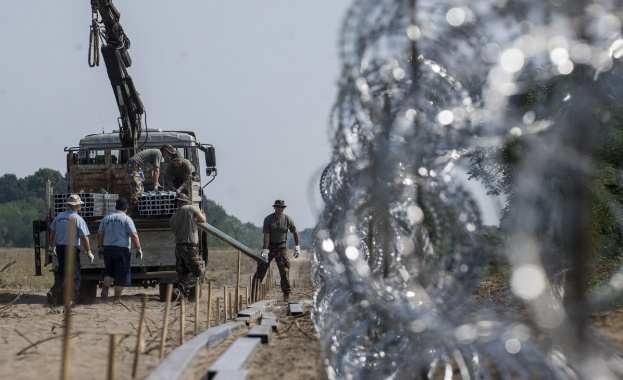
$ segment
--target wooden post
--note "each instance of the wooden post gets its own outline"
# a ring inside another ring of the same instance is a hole
[[[238,260],[237,277],[237,281],[235,293],[236,304],[235,305],[234,311],[236,315],[240,309],[238,303],[239,296],[240,292],[241,270],[241,252],[242,251],[238,250]]]
[[[196,285],[195,298],[195,335],[197,335],[199,331],[199,319],[200,309],[199,304],[201,285],[198,280]]]
[[[228,293],[229,310],[229,314],[232,320],[233,318],[234,320],[234,311],[233,313],[234,308],[232,296],[232,292]]]
[[[207,306],[207,328],[208,330],[211,326],[210,319],[211,321],[211,313],[212,309],[211,305],[212,295],[212,281],[210,281],[208,287],[208,297]]]
[[[116,352],[117,340],[117,336],[116,334],[112,334],[110,335],[109,346],[109,357],[107,373],[107,379],[110,380],[114,380],[115,376],[115,364]]]
[[[164,358],[165,344],[167,338],[168,330],[168,326],[170,306],[171,302],[172,290],[173,283],[168,283],[166,293],[166,300],[164,320],[163,327],[163,333],[161,341],[159,358],[161,359]]]
[[[253,291],[253,278],[251,275],[249,278],[249,285],[250,293],[250,297],[253,297],[254,292]],[[252,299],[248,297],[248,304],[253,303],[253,301]]]
[[[226,323],[228,319],[227,308],[227,289],[225,285],[223,287],[223,304],[224,318],[224,322]]]
[[[249,307],[249,287],[246,287],[246,303],[245,301],[246,307]]]
[[[215,324],[216,326],[220,325],[220,297],[217,297],[216,300],[216,311]]]
[[[138,335],[133,364],[132,377],[136,377],[137,368],[140,354],[142,353],[144,348],[143,339],[144,332],[145,326],[145,318],[147,302],[147,294],[144,294],[143,298],[143,302],[141,314],[139,324],[139,328]]]
[[[74,277],[76,249],[75,250],[74,239],[71,237],[77,236],[77,228],[75,223],[68,223],[68,239],[69,243],[66,247],[64,252],[65,258],[65,268],[59,268],[59,270],[64,271],[64,289],[63,298],[65,310],[65,326],[63,340],[63,353],[61,373],[61,380],[67,380],[70,378],[71,334],[71,311],[72,301],[74,297]]]
[[[185,297],[181,297],[180,302],[180,345],[184,344],[185,324]]]

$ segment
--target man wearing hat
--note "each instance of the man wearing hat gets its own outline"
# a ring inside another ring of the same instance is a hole
[[[158,190],[159,186],[160,168],[160,164],[163,157],[166,158],[177,152],[170,144],[165,144],[159,149],[146,149],[136,154],[127,161],[126,166],[126,172],[129,178],[131,190],[132,203],[138,202],[138,193],[144,192],[143,180],[145,179],[140,176],[140,172],[148,173],[154,184],[154,190]]]
[[[103,274],[103,285],[101,293],[102,302],[108,302],[109,287],[114,284],[114,291],[115,301],[119,301],[124,286],[131,286],[130,264],[131,258],[130,248],[132,242],[136,250],[136,259],[141,260],[143,256],[139,239],[133,220],[126,214],[129,206],[128,201],[124,198],[119,198],[116,202],[115,211],[105,216],[100,223],[98,230],[98,255],[100,259],[104,261],[105,267]]]
[[[176,153],[171,156],[169,164],[167,166],[165,176],[165,188],[180,193],[182,192],[187,193],[186,188],[186,180],[190,175],[192,178],[195,169],[191,162],[187,159],[183,158],[180,154]]]
[[[75,194],[70,194],[67,200],[67,210],[58,214],[52,222],[50,226],[50,236],[49,240],[51,244],[48,249],[48,254],[57,257],[58,267],[55,272],[55,280],[53,285],[47,294],[47,299],[50,304],[55,306],[62,289],[65,284],[66,266],[67,255],[73,247],[75,253],[74,276],[74,303],[78,298],[81,281],[81,271],[79,251],[79,247],[81,241],[86,253],[92,264],[94,257],[91,252],[89,236],[90,232],[86,223],[82,217],[78,214],[83,203],[79,195]]]
[[[254,275],[254,284],[252,293],[262,281],[269,267],[271,262],[274,258],[277,264],[281,280],[280,281],[281,289],[284,297],[284,301],[289,301],[290,288],[289,275],[290,262],[287,256],[287,250],[286,243],[288,230],[293,234],[295,242],[294,258],[298,258],[300,254],[300,243],[299,234],[297,230],[293,219],[284,213],[284,209],[287,207],[284,200],[276,200],[273,205],[274,212],[265,218],[263,224],[263,235],[264,233],[262,256],[268,259],[268,265],[258,262],[256,272]],[[254,293],[251,297],[254,298]]]
[[[176,246],[175,251],[176,261],[177,283],[176,287],[173,291],[176,300],[182,297],[189,297],[191,289],[196,286],[198,280],[201,276],[203,272],[203,262],[198,245],[199,241],[197,223],[204,223],[206,220],[206,216],[197,206],[190,204],[190,199],[186,194],[181,193],[177,195],[176,201],[177,209],[171,217],[169,223],[175,238]]]

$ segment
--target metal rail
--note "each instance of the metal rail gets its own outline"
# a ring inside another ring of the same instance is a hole
[[[260,262],[264,264],[268,264],[268,260],[263,257],[259,254],[255,252],[250,248],[228,235],[211,225],[207,223],[197,223],[198,227],[204,231],[209,233],[216,237],[227,244],[239,250],[246,255],[255,261]]]

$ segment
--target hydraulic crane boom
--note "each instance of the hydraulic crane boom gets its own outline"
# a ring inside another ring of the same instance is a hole
[[[93,17],[91,29],[91,35],[89,51],[89,63],[91,67],[99,65],[99,54],[98,49],[100,38],[104,43],[101,50],[120,113],[119,123],[120,127],[120,140],[123,147],[132,148],[130,155],[134,154],[137,147],[137,142],[140,136],[142,127],[142,117],[145,111],[139,95],[127,70],[132,62],[129,54],[130,42],[119,22],[120,14],[110,0],[91,0],[91,4]],[[122,157],[123,161],[129,157]]]

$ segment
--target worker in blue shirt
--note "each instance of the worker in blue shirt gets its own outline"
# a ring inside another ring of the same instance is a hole
[[[81,271],[79,251],[79,247],[81,241],[86,253],[92,263],[94,259],[90,249],[89,230],[85,221],[78,213],[84,203],[78,194],[70,194],[67,200],[67,210],[58,214],[52,222],[50,226],[50,245],[48,248],[48,254],[57,257],[58,267],[55,271],[55,280],[53,286],[47,294],[47,300],[53,307],[58,303],[62,288],[65,284],[66,266],[68,247],[73,244],[75,254],[74,277],[74,294],[73,305],[77,301],[80,289],[81,279]]]
[[[141,260],[143,256],[139,239],[133,220],[127,214],[129,206],[128,201],[124,198],[119,198],[116,202],[115,211],[105,216],[100,223],[98,230],[98,255],[100,259],[104,261],[105,267],[103,274],[103,284],[101,296],[103,302],[108,302],[108,295],[110,286],[114,284],[114,290],[115,302],[119,302],[124,287],[131,285],[130,263],[131,259],[130,247],[132,242],[136,250],[136,259]]]

